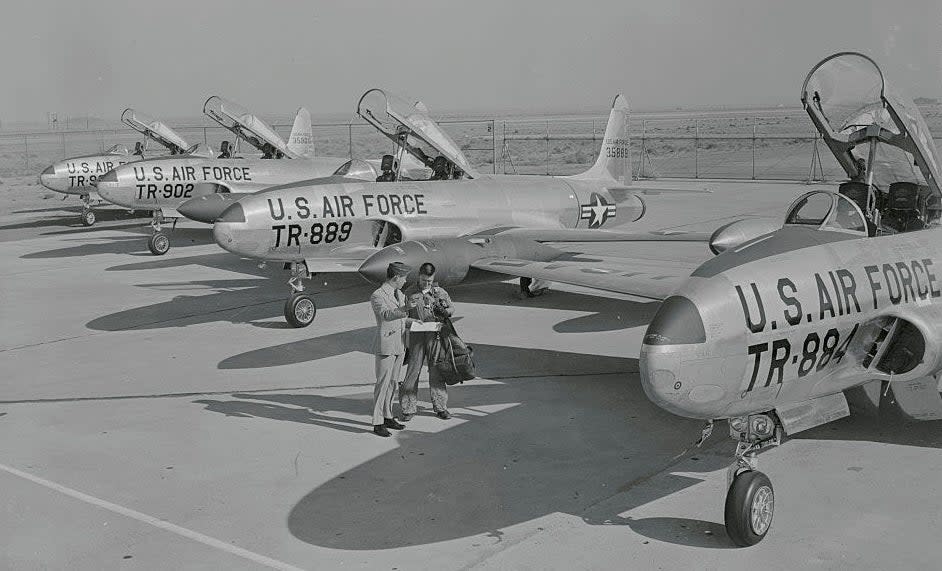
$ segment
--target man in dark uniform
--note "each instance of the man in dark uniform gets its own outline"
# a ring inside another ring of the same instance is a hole
[[[395,167],[395,158],[391,155],[383,155],[381,162],[382,173],[376,178],[376,182],[393,182],[396,180]]]
[[[440,418],[447,421],[450,417],[447,407],[447,387],[430,361],[431,357],[429,350],[437,334],[433,332],[409,332],[408,337],[408,351],[407,370],[400,387],[400,404],[402,411],[402,421],[407,423],[417,412],[418,380],[423,366],[428,364],[430,393],[434,412]],[[409,316],[419,321],[429,322],[442,321],[453,314],[453,305],[449,295],[445,290],[434,283],[435,266],[430,263],[423,263],[419,269],[417,286],[406,294],[410,305]]]

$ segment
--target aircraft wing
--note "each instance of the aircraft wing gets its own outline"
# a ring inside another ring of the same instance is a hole
[[[313,274],[318,273],[351,273],[356,272],[366,257],[361,258],[306,258],[305,262],[309,271]]]
[[[551,229],[510,228],[487,232],[478,232],[476,236],[491,235],[496,235],[521,238],[543,243],[600,242],[701,242],[708,243],[712,234],[699,232],[668,232],[664,231],[647,233],[632,233],[603,230],[559,228]]]
[[[543,280],[594,289],[603,292],[622,294],[653,300],[661,300],[667,297],[681,285],[695,268],[696,264],[664,263],[650,260],[622,258],[615,260],[594,261],[577,259],[540,262],[522,259],[494,258],[485,258],[471,264],[473,268],[512,276]]]

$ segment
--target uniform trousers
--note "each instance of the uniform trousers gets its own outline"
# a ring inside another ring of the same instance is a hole
[[[422,367],[427,365],[429,372],[429,386],[432,405],[435,412],[447,411],[447,386],[443,381],[435,368],[431,366],[427,349],[431,333],[409,333],[409,358],[405,376],[400,387],[400,405],[404,414],[415,414],[417,409],[418,383]]]
[[[383,424],[386,418],[393,419],[393,413],[392,407],[395,395],[396,384],[403,361],[404,355],[401,353],[392,355],[375,355],[375,364],[376,384],[374,388],[374,401],[372,417],[373,426]]]

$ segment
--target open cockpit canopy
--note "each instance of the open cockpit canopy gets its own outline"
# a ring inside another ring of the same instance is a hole
[[[240,105],[219,96],[211,96],[204,104],[203,110],[205,114],[230,131],[238,138],[244,140],[262,152],[265,158],[299,158],[296,154],[290,151],[286,143],[272,127]]]
[[[805,109],[831,151],[850,179],[877,187],[884,192],[896,183],[907,183],[924,188],[924,193],[936,201],[941,200],[939,160],[933,140],[923,117],[913,102],[888,84],[884,75],[875,62],[865,55],[853,52],[842,52],[828,57],[816,65],[807,76],[802,88],[801,100]]]
[[[458,146],[429,115],[428,109],[420,101],[413,104],[402,98],[379,89],[371,89],[362,96],[357,107],[357,114],[424,165],[439,173],[450,172],[453,178],[477,178],[479,175]]]
[[[154,118],[148,115],[130,108],[124,110],[121,116],[122,122],[147,137],[157,142],[170,150],[171,154],[181,154],[190,146],[187,141],[165,124]]]

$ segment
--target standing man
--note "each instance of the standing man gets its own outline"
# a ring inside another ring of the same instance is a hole
[[[408,422],[417,412],[418,381],[423,365],[428,365],[430,394],[434,412],[439,418],[446,420],[451,417],[447,407],[447,387],[435,368],[429,362],[431,357],[429,349],[436,333],[426,332],[410,332],[408,336],[408,362],[406,374],[400,388],[400,405],[402,409],[402,422]],[[434,283],[435,267],[432,263],[424,263],[419,268],[417,288],[409,293],[408,299],[411,307],[408,315],[420,322],[442,321],[453,314],[453,306],[450,297],[446,291]]]
[[[409,324],[414,320],[408,316],[409,305],[401,289],[404,285],[411,268],[400,262],[393,262],[387,266],[387,279],[371,296],[370,301],[377,324],[377,331],[374,342],[376,384],[374,390],[374,397],[372,417],[373,431],[377,436],[390,437],[389,428],[400,429],[405,427],[393,418],[392,406],[397,378],[404,359],[404,335]]]

